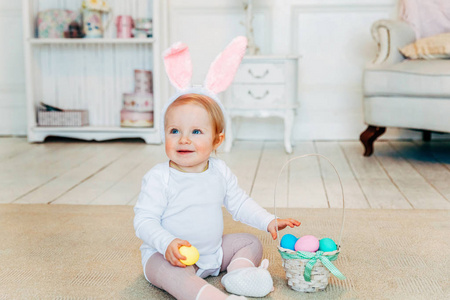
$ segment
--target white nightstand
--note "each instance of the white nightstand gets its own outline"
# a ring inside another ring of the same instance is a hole
[[[230,151],[233,141],[232,122],[234,117],[279,117],[284,119],[284,141],[286,152],[292,153],[291,139],[294,116],[294,111],[297,106],[298,60],[298,56],[260,56],[245,56],[237,72],[234,80],[232,84],[228,89],[224,96],[224,101],[227,112],[227,122],[225,146],[225,152]]]

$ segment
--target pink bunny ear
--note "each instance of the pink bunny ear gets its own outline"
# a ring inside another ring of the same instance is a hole
[[[183,90],[190,86],[192,75],[192,64],[190,54],[187,45],[180,42],[174,44],[168,49],[164,53],[164,61],[166,72],[172,85],[178,90]]]
[[[204,86],[211,91],[217,94],[225,90],[231,83],[245,53],[247,44],[247,37],[239,36],[234,39],[225,49],[222,53],[219,54],[211,65],[205,80]]]

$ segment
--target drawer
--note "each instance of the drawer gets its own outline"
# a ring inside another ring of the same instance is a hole
[[[281,107],[286,104],[286,96],[285,85],[248,85],[232,84],[230,91],[230,97],[229,102],[233,108],[249,108],[253,109],[258,108],[272,108]]]
[[[285,83],[285,65],[283,61],[279,63],[242,63],[239,68],[234,79],[234,83]]]

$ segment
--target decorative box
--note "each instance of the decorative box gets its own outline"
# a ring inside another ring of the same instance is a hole
[[[78,12],[68,10],[64,10],[52,9],[53,10],[39,11],[37,18],[37,34],[39,38],[64,38],[64,31],[68,31],[68,27],[71,22],[76,21],[80,24],[80,16]]]
[[[74,110],[54,111],[38,110],[38,126],[47,126],[70,127],[77,127],[89,125],[89,115],[87,110]]]
[[[121,111],[121,126],[124,127],[153,127],[153,112],[147,112],[131,111],[123,109]]]
[[[135,93],[153,93],[153,87],[152,72],[153,71],[136,69],[135,71],[134,69],[135,89]]]
[[[145,112],[153,111],[153,94],[147,93],[124,93],[123,96],[123,109],[128,111],[132,111]]]

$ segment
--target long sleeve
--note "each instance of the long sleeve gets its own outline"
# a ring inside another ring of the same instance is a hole
[[[163,255],[165,255],[166,250],[171,241],[176,238],[161,226],[161,218],[167,206],[166,185],[163,181],[163,177],[160,169],[154,168],[145,175],[142,181],[141,191],[137,202],[134,208],[135,215],[134,220],[134,226],[137,237],[144,241],[148,245],[156,250]]]
[[[266,231],[269,223],[276,218],[274,215],[269,213],[252,199],[244,190],[239,187],[237,178],[224,163],[224,175],[227,186],[226,196],[224,204],[227,209],[232,215],[234,220],[238,221],[261,230]]]

